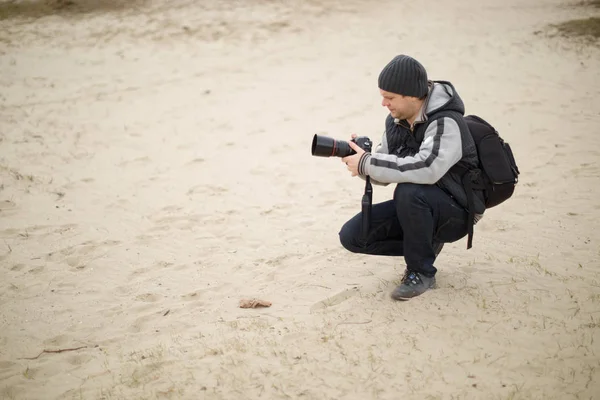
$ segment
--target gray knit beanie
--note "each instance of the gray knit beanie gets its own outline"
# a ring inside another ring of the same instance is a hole
[[[421,98],[428,93],[428,80],[426,71],[421,63],[409,56],[405,55],[398,55],[387,64],[380,73],[378,81],[379,88],[385,91],[413,97]]]

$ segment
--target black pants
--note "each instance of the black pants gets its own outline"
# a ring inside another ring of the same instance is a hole
[[[350,252],[389,256],[404,256],[407,268],[431,277],[438,271],[433,264],[435,260],[434,245],[438,243],[447,243],[459,240],[467,234],[467,211],[445,192],[435,185],[424,185],[408,183],[401,183],[396,186],[393,200],[372,205],[370,229],[366,238],[362,238],[362,227],[361,212],[346,222],[339,233],[341,244]]]

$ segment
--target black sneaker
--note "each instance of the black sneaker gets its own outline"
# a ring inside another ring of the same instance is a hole
[[[435,287],[435,277],[428,277],[424,275],[407,269],[401,281],[401,284],[392,292],[391,297],[396,300],[406,300],[421,295],[430,288]]]

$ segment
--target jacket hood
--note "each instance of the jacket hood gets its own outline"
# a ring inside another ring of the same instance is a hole
[[[465,109],[464,104],[462,100],[451,83],[446,81],[434,81],[430,92],[428,96],[427,103],[425,109],[425,113],[428,117],[437,112],[442,111],[456,111],[463,115],[464,115]]]

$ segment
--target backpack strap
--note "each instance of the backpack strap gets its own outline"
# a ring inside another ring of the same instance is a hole
[[[471,249],[473,240],[475,219],[475,190],[483,190],[485,187],[481,181],[481,170],[477,169],[470,169],[459,162],[452,167],[451,170],[459,175],[467,198],[467,213],[468,211],[467,228],[468,237],[467,244],[467,249]]]
[[[470,249],[472,246],[474,226],[474,221],[475,215],[474,210],[475,206],[474,199],[475,195],[474,193],[473,182],[479,175],[479,170],[467,170],[467,172],[463,174],[462,178],[462,182],[466,193],[467,199],[467,208],[468,213],[467,228],[468,237],[467,244],[467,249]]]

